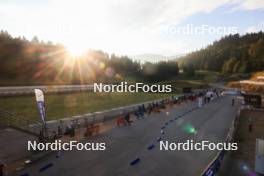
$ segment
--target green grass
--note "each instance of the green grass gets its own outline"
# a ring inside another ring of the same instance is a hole
[[[84,92],[80,93],[62,94],[45,95],[46,112],[48,120],[58,119],[75,115],[85,114],[86,113],[109,109],[142,102],[158,99],[171,96],[173,94],[157,93],[103,93]],[[34,96],[18,96],[16,97],[1,97],[0,102],[0,109],[9,111],[17,113],[21,115],[30,120],[39,120],[39,116]]]
[[[61,118],[84,114],[86,113],[99,111],[133,104],[162,98],[171,96],[172,93],[168,94],[162,93],[145,93],[141,92],[137,93],[104,93],[82,92],[83,93],[59,94],[54,94],[46,95],[45,98],[47,120],[61,119]],[[19,114],[30,120],[36,121],[39,120],[39,116],[34,95],[30,96],[3,97],[0,98],[0,110],[5,110]],[[183,87],[191,87],[194,89],[208,88],[208,82],[202,79],[187,79],[181,80],[177,79],[172,80],[159,82],[158,84],[171,84],[174,89],[174,94],[181,93]],[[204,72],[200,71],[199,73],[208,76],[212,75],[208,72]],[[129,82],[134,82],[131,78]]]
[[[172,84],[175,90],[181,91],[183,87],[191,87],[194,89],[199,89],[208,88],[210,83],[217,82],[221,74],[217,72],[202,70],[197,70],[194,76],[188,76],[183,73],[180,74],[175,78],[171,80],[165,81],[160,82],[160,84]]]
[[[207,83],[203,82],[205,81],[199,80],[178,80],[173,82],[172,81],[172,85],[175,87],[181,88],[186,87],[191,87],[195,89],[197,89],[204,88],[208,86]]]
[[[208,83],[217,82],[218,78],[219,78],[220,74],[219,72],[208,71],[204,70],[197,70],[196,73],[197,77],[201,78]]]
[[[200,89],[207,88],[209,86],[205,81],[201,80],[169,80],[171,81],[167,81],[159,82],[159,84],[171,84],[174,90],[176,90],[176,92],[182,92],[182,88],[187,87],[192,87],[194,89]]]

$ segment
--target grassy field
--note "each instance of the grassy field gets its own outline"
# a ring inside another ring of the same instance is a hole
[[[183,87],[192,87],[194,89],[198,89],[207,88],[208,86],[208,84],[201,80],[176,80],[172,82],[171,81],[172,86],[176,88],[177,90],[177,87],[180,91]]]
[[[54,94],[46,95],[45,98],[46,109],[47,119],[50,120],[58,119],[66,117],[104,110],[133,104],[162,98],[181,93],[183,87],[191,87],[195,89],[207,88],[208,86],[207,81],[200,79],[184,79],[180,80],[176,79],[157,83],[160,84],[171,84],[174,90],[174,93],[167,94],[163,93],[141,93],[143,92],[135,93],[98,93],[88,92],[64,94]],[[24,117],[31,120],[39,120],[39,116],[34,95],[30,96],[3,97],[0,98],[0,110],[5,110],[19,114]],[[208,72],[199,72],[201,78],[206,75],[211,76],[213,75]]]
[[[199,70],[197,70],[196,73],[195,73],[198,78],[200,78],[207,83],[217,82],[218,78],[221,76],[220,73],[211,71]]]
[[[174,79],[167,81],[160,82],[160,84],[171,84],[175,90],[180,91],[181,91],[183,87],[191,87],[194,89],[201,89],[208,88],[210,83],[212,83],[217,82],[220,76],[220,73],[216,72],[202,70],[198,70],[194,73],[196,74],[192,77],[189,77],[183,74],[181,74],[177,77]]]
[[[176,92],[182,92],[182,88],[185,87],[192,87],[194,89],[201,89],[208,88],[208,83],[203,80],[194,80],[188,79],[186,80],[174,80],[161,82],[158,84],[171,84],[173,88]]]
[[[158,99],[171,96],[173,94],[157,93],[102,93],[84,92],[82,93],[61,94],[51,95],[46,95],[45,99],[47,118],[48,120],[59,119],[65,117],[76,115],[84,114],[90,112],[92,112],[109,109],[137,103],[142,102]],[[19,96],[15,97],[1,97],[0,102],[0,109],[9,111],[17,113],[23,116],[28,119],[33,120],[39,120],[39,116],[34,96]]]

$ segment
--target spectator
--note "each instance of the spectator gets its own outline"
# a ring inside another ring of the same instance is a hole
[[[73,137],[75,136],[75,128],[72,124],[70,132],[70,136]]]
[[[144,113],[146,112],[146,109],[144,104],[142,104],[142,108]]]
[[[125,121],[123,117],[121,117],[117,118],[117,122],[116,120],[117,126],[121,126],[119,125],[124,124],[125,126]]]
[[[58,137],[61,137],[63,133],[62,130],[63,129],[59,126],[57,127],[58,133]]]
[[[43,142],[44,140],[44,135],[43,130],[40,130],[39,137],[39,142]]]
[[[149,112],[147,113],[150,115],[153,109],[153,108],[152,104],[149,104],[148,107]]]
[[[71,133],[71,126],[69,125],[67,125],[65,129],[65,133],[63,134],[68,135]]]
[[[202,97],[199,97],[198,100],[198,107],[201,108],[203,104],[202,101]]]
[[[130,113],[127,113],[124,118],[129,126],[130,125],[131,125],[130,117]]]
[[[65,129],[65,133],[64,134],[66,135],[70,135],[72,138],[75,134],[75,129],[73,124],[72,123],[68,125],[67,125]]]
[[[53,137],[54,142],[56,139],[58,139],[58,137],[55,131],[52,131]]]
[[[207,98],[208,97],[204,96],[204,104],[208,103],[207,102]]]
[[[140,120],[140,116],[138,111],[135,111],[134,114],[138,120],[139,118]]]
[[[144,118],[144,113],[145,109],[144,111],[145,107],[144,106],[140,106],[139,109],[139,114],[141,118]]]

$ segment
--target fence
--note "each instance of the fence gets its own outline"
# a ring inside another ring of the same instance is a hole
[[[125,113],[135,111],[139,105],[143,105],[144,104],[147,108],[150,103],[159,103],[166,100],[166,101],[170,101],[176,99],[180,99],[186,95],[179,95],[177,96],[173,96],[168,98],[151,101],[132,105],[112,109],[98,112],[90,113],[82,115],[76,116],[71,117],[58,120],[54,120],[50,121],[47,122],[47,127],[46,131],[49,135],[53,131],[57,131],[58,126],[62,127],[62,131],[67,125],[71,124],[75,125],[76,128],[81,127],[87,126],[89,124],[93,124],[106,121],[109,120],[119,117]],[[41,122],[33,121],[27,119],[27,118],[15,113],[13,113],[6,111],[0,110],[0,127],[7,126],[13,127],[35,135],[39,135],[40,130],[43,128]]]
[[[57,131],[59,125],[64,131],[64,128],[68,125],[75,125],[76,128],[81,127],[87,126],[89,124],[93,124],[106,121],[109,120],[119,117],[125,113],[130,112],[134,112],[137,108],[139,105],[143,105],[144,104],[146,108],[152,103],[160,103],[164,101],[171,101],[177,99],[181,99],[187,96],[189,96],[193,94],[200,94],[198,93],[205,91],[203,90],[197,90],[193,93],[189,93],[189,94],[173,96],[166,98],[137,104],[126,106],[98,112],[90,113],[82,115],[76,116],[71,117],[58,120],[54,120],[50,121],[47,122],[47,127],[46,132],[51,135],[53,131]],[[35,121],[29,120],[27,118],[15,113],[13,113],[6,111],[0,110],[0,127],[3,126],[8,126],[16,128],[32,134],[35,135],[39,135],[40,130],[44,129],[40,121],[39,122]],[[89,86],[84,87],[89,89]],[[79,89],[78,85],[75,87]]]
[[[85,114],[83,115],[75,116],[58,120],[48,121],[47,123],[48,129],[48,133],[51,134],[50,132],[55,131],[57,131],[57,127],[59,126],[64,130],[67,125],[73,125],[77,128],[82,127],[84,127],[90,124],[93,124],[103,122],[117,118],[129,112],[133,112],[137,109],[139,105],[144,105],[147,109],[150,103],[160,103],[164,101],[170,101],[176,99],[176,98],[180,99],[185,96],[184,95],[180,95],[178,96],[174,96],[167,98],[151,101],[132,105],[121,107],[103,111]]]

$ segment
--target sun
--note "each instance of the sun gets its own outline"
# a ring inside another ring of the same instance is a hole
[[[73,44],[69,45],[66,45],[66,47],[70,55],[70,56],[75,57],[73,58],[79,57],[85,54],[85,51],[86,53],[88,49],[83,45]]]

